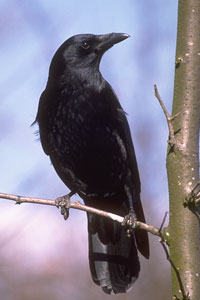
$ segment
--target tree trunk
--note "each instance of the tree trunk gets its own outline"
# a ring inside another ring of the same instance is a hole
[[[184,200],[188,196],[199,179],[199,135],[200,113],[200,0],[179,0],[178,19],[178,27],[176,57],[176,67],[175,76],[174,97],[172,115],[180,112],[180,115],[173,121],[176,143],[174,147],[168,147],[167,160],[167,167],[169,187],[170,207],[169,237],[170,255],[172,260],[179,271],[186,294],[189,293],[189,300],[196,300],[200,299],[200,230],[199,221],[195,209],[193,211],[183,205]],[[181,295],[178,281],[174,271],[172,269],[172,291],[173,299],[186,299]]]

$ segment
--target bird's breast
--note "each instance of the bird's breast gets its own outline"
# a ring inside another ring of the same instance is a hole
[[[55,167],[62,169],[62,178],[65,183],[72,181],[80,192],[93,194],[98,193],[103,195],[111,193],[117,189],[125,181],[127,166],[127,154],[124,142],[115,128],[114,123],[112,109],[97,99],[91,99],[87,101],[88,97],[81,95],[78,97],[74,95],[68,102],[65,97],[57,104],[57,108],[54,107],[54,111],[52,121],[48,135],[49,142],[51,147],[51,152],[50,157]]]

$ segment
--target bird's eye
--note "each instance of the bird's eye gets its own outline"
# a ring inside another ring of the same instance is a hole
[[[89,49],[90,48],[90,44],[86,41],[85,40],[82,44],[82,48],[85,49]]]

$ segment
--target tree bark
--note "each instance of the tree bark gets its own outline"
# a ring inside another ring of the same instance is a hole
[[[193,188],[199,179],[199,136],[200,114],[200,0],[179,0],[178,17],[178,26],[176,56],[176,63],[173,108],[172,115],[180,112],[179,116],[173,121],[173,126],[175,133],[175,146],[169,144],[167,156],[167,167],[169,187],[170,207],[169,237],[170,257],[179,271],[186,294],[188,294],[190,300],[195,300],[200,299],[200,227],[199,220],[197,216],[197,209],[190,209],[184,206],[184,201],[191,192]],[[172,269],[172,291],[173,299],[187,299],[180,293],[180,286],[174,271]]]

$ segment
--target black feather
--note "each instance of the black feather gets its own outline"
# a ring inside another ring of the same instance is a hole
[[[41,96],[36,120],[39,125],[40,135],[42,146],[46,154],[50,156],[51,161],[55,169],[62,180],[72,191],[78,193],[88,205],[109,211],[124,216],[135,211],[138,220],[145,222],[140,196],[140,182],[137,164],[129,127],[126,116],[111,86],[102,76],[99,70],[99,64],[103,53],[113,45],[125,39],[129,35],[113,33],[106,35],[77,35],[67,40],[57,51],[52,60],[47,85]],[[88,214],[89,250],[90,269],[94,282],[101,286],[106,293],[117,293],[126,292],[139,275],[140,266],[137,251],[137,247],[145,257],[149,258],[149,246],[147,233],[138,230],[129,238],[123,228],[117,223],[98,216]]]

